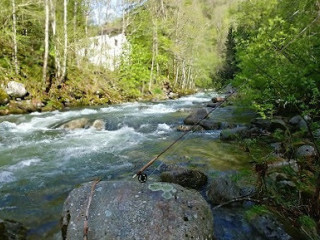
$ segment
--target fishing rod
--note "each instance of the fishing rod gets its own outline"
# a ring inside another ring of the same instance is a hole
[[[235,91],[225,97],[223,101],[217,103],[217,105],[212,109],[202,118],[197,122],[193,126],[189,131],[187,131],[180,136],[175,140],[161,152],[156,156],[152,159],[146,164],[135,174],[134,174],[132,178],[138,177],[138,181],[142,183],[146,182],[147,180],[147,174],[143,172],[148,168],[165,153],[169,150],[185,136],[189,133],[193,131],[199,124],[199,123],[205,119],[212,113],[216,110],[223,104],[232,96],[236,93]]]

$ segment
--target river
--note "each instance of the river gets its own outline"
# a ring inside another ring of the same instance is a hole
[[[176,131],[176,127],[181,124],[191,108],[198,107],[202,103],[210,100],[216,93],[204,92],[178,99],[154,103],[150,102],[135,102],[116,105],[58,111],[43,113],[34,113],[23,115],[12,115],[0,117],[0,218],[12,219],[21,222],[30,229],[29,234],[29,239],[59,239],[59,221],[63,203],[69,192],[79,184],[98,178],[109,180],[127,179],[131,181],[131,176],[143,165],[182,134]],[[219,141],[219,131],[191,132],[167,153],[149,170],[149,180],[157,179],[156,168],[161,162],[168,163],[179,163],[186,166],[200,169],[210,176],[219,171],[238,170],[248,165],[249,157],[239,147]],[[106,130],[100,131],[92,129],[85,129],[70,131],[55,128],[61,124],[80,117],[85,117],[91,119],[103,119],[106,123]],[[231,107],[227,107],[216,110],[212,116],[220,121],[243,122],[248,121],[248,115],[244,113],[238,113]],[[222,237],[218,239],[231,239]]]

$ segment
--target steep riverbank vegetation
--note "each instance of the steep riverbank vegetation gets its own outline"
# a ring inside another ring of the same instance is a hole
[[[233,84],[239,88],[238,100],[257,111],[264,118],[271,118],[279,124],[269,137],[263,137],[247,140],[243,143],[246,150],[250,152],[257,161],[256,170],[262,180],[267,176],[273,175],[278,183],[267,181],[263,196],[268,200],[270,204],[277,207],[286,216],[300,226],[311,239],[318,239],[313,229],[318,223],[318,230],[320,225],[319,200],[320,181],[319,170],[319,140],[318,136],[319,118],[320,41],[319,34],[320,3],[316,0],[288,1],[273,1],[256,0],[252,1],[244,1],[234,9],[235,20],[229,48],[229,59],[234,59],[228,63],[230,75],[234,77]],[[277,170],[267,169],[276,162],[282,161],[287,162],[293,159],[299,168],[293,168],[288,165]],[[278,185],[283,180],[290,184],[285,187]],[[270,143],[278,143],[270,148]],[[301,151],[307,151],[305,155],[301,155]]]
[[[3,90],[10,80],[24,83],[30,95],[24,98],[41,107],[40,110],[62,109],[66,106],[77,106],[112,103],[147,97],[148,99],[165,97],[171,91],[176,92],[171,97],[194,91],[198,87],[207,87],[212,86],[223,63],[224,42],[228,28],[228,9],[235,1],[218,1],[204,0],[200,1],[180,0],[170,1],[166,0],[158,1],[118,1],[114,7],[115,1],[105,0],[88,1],[84,0],[57,1],[53,0],[38,1],[4,0],[2,6],[0,19],[1,25],[0,54],[1,108],[1,113],[17,113],[39,109],[38,107],[26,109],[11,96],[12,103],[10,104]],[[106,64],[93,64],[88,56],[79,53],[92,44],[99,44],[92,37],[107,34],[112,35],[121,33],[126,35],[128,42],[124,48],[120,63],[114,65],[115,69],[110,70]],[[112,9],[116,12],[114,17],[109,14]],[[4,111],[8,108],[12,111]]]

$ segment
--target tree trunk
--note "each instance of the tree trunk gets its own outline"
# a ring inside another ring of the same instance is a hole
[[[16,22],[16,7],[15,0],[11,0],[12,6],[12,16],[13,24],[12,28],[13,32],[13,58],[15,69],[15,73],[18,74],[19,74],[19,69],[17,55],[17,39]]]
[[[177,65],[176,72],[174,84],[174,86],[175,88],[178,82],[179,74],[179,67],[177,63]]]
[[[58,43],[57,35],[56,30],[56,2],[53,2],[56,0],[50,0],[50,5],[51,19],[51,23],[53,42],[54,53],[55,71],[55,76],[58,80],[60,77],[61,70],[60,59],[60,55],[57,47]]]
[[[73,36],[74,52],[74,56],[76,63],[76,65],[79,69],[79,61],[77,55],[77,35],[76,37],[77,33],[77,17],[78,5],[77,0],[75,0],[74,3],[74,10],[73,15],[74,13],[73,20]]]
[[[45,43],[44,41],[45,47],[44,57],[43,70],[43,82],[44,86],[46,84],[47,68],[48,63],[49,45],[49,0],[45,0]]]
[[[64,19],[63,23],[64,25],[64,46],[63,57],[62,70],[61,79],[61,83],[64,83],[66,79],[67,61],[67,57],[68,43],[67,20],[67,0],[64,0]]]

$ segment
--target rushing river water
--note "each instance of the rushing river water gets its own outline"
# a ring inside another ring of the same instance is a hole
[[[144,164],[166,147],[176,138],[182,134],[175,129],[188,114],[189,108],[198,107],[200,103],[209,101],[214,93],[201,93],[175,100],[152,103],[129,103],[118,105],[80,109],[61,112],[57,111],[45,113],[34,113],[26,115],[12,115],[0,117],[0,218],[12,219],[21,222],[30,229],[29,234],[30,239],[59,239],[59,221],[63,203],[68,193],[79,184],[97,178],[117,180],[122,179],[127,179],[131,181],[131,176]],[[248,163],[248,156],[236,146],[219,142],[219,131],[207,131],[200,133],[190,133],[158,161],[148,172],[152,172],[160,162],[171,163],[180,163],[190,167],[195,167],[205,172],[210,176],[217,171],[240,169]],[[70,131],[55,128],[61,124],[80,117],[85,117],[91,119],[103,119],[106,123],[106,130],[100,131],[92,129],[85,129]],[[248,120],[247,114],[235,114],[231,107],[227,107],[216,110],[212,117],[220,121],[230,121],[239,122]],[[157,178],[154,173],[150,178]],[[217,218],[220,222],[224,220]]]

